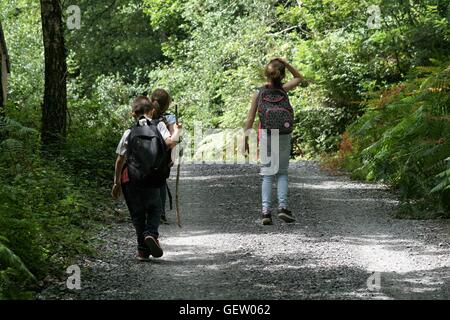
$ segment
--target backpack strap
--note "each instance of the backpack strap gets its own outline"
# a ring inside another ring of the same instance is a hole
[[[141,126],[140,121],[144,119],[148,119],[143,115],[141,116],[140,116],[133,127],[133,128],[135,127],[139,127]]]
[[[147,124],[150,125],[155,125],[157,127],[161,121],[161,119],[153,119],[151,120],[147,119]]]
[[[126,140],[127,141],[126,148],[126,154],[127,158],[128,158],[130,154],[130,150],[129,145],[131,134],[134,128],[138,127],[139,123],[139,121],[135,122],[131,127],[130,126],[128,130],[130,130],[130,131]]]
[[[157,126],[161,120],[162,119],[149,119],[143,115],[144,116],[139,117],[135,124],[129,129],[131,129],[135,127],[139,127],[141,126],[140,121],[144,119],[146,119],[147,125],[155,125]]]

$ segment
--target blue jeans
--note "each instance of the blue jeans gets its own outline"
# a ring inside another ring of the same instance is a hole
[[[272,202],[272,186],[274,178],[277,177],[277,185],[278,207],[281,208],[288,208],[288,171],[291,148],[292,135],[279,135],[279,150],[271,150],[271,138],[263,134],[261,136],[261,146],[263,149],[267,145],[268,150],[271,157],[278,157],[278,161],[279,165],[277,173],[269,172],[266,170],[269,165],[263,166],[261,170],[262,180],[262,206],[263,210],[270,210]]]

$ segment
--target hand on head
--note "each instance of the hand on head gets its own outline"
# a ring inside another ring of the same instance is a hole
[[[287,64],[287,60],[283,58],[279,57],[277,57],[272,60],[276,60],[286,65]]]

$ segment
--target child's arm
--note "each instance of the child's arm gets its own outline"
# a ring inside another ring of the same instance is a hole
[[[171,124],[167,125],[167,127],[171,135],[173,135],[175,130],[174,128],[174,124]]]
[[[171,135],[173,135],[175,130],[174,125],[176,124],[177,120],[175,116],[176,115],[170,114],[167,116],[166,117],[167,129],[168,129]]]
[[[182,125],[180,124],[173,124],[174,132],[171,137],[166,139],[165,142],[168,148],[172,149],[176,147],[176,146],[179,142],[182,131]]]
[[[289,91],[294,89],[301,84],[304,80],[303,76],[301,75],[299,71],[286,61],[280,58],[277,60],[281,61],[293,76],[294,78],[282,86],[285,91]]]
[[[245,137],[243,149],[241,151],[244,155],[248,153],[249,152],[248,137],[247,131],[251,129],[252,129],[256,116],[257,109],[257,105],[258,93],[255,93],[252,99],[251,107],[249,111],[246,123],[244,129],[244,133]]]
[[[115,167],[114,185],[112,191],[112,196],[114,200],[118,199],[121,193],[121,178],[122,170],[126,160],[126,157],[119,154],[116,160]]]
[[[251,107],[249,111],[245,127],[244,128],[245,132],[246,132],[253,127],[253,124],[255,120],[257,108],[257,103],[258,93],[255,93],[252,99]]]

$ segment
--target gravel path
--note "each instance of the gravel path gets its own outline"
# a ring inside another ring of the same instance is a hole
[[[65,288],[65,282],[54,285],[41,294],[40,299],[231,299],[422,299],[450,299],[450,225],[448,221],[418,221],[392,219],[392,213],[397,203],[394,196],[382,186],[351,181],[347,177],[329,175],[320,171],[314,162],[300,162],[290,164],[290,194],[291,208],[298,218],[295,224],[285,224],[275,218],[273,226],[262,226],[259,219],[260,183],[257,166],[208,165],[184,166],[181,179],[182,219],[184,227],[180,230],[176,225],[174,212],[169,212],[168,217],[172,224],[160,226],[161,242],[165,251],[164,258],[147,263],[140,263],[135,260],[135,240],[134,231],[129,221],[107,227],[98,238],[109,237],[109,241],[100,245],[99,256],[83,258],[80,262],[83,289],[72,291]],[[121,203],[118,209],[124,217],[129,216],[126,208]],[[368,288],[368,280],[370,276],[381,281],[375,281]]]

